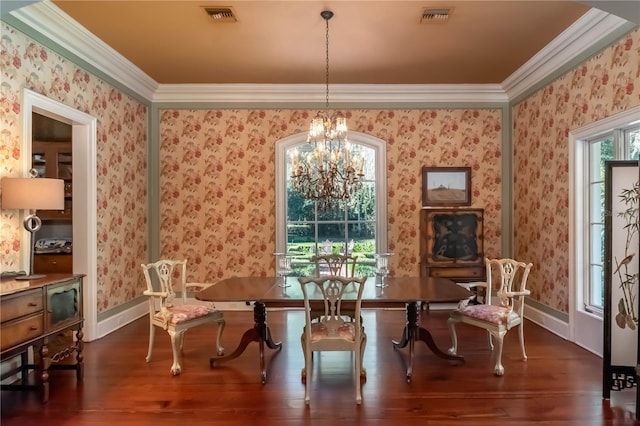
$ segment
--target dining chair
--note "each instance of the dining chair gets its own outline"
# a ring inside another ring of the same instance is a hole
[[[451,312],[448,321],[448,325],[451,333],[452,343],[449,353],[456,355],[458,350],[458,341],[456,331],[456,324],[463,323],[485,329],[488,333],[490,349],[494,350],[493,337],[497,342],[496,361],[494,369],[495,374],[499,376],[504,375],[504,368],[502,362],[503,338],[511,328],[518,326],[519,332],[519,337],[523,360],[527,359],[524,343],[523,324],[523,313],[526,296],[531,293],[526,288],[527,280],[533,263],[526,263],[507,258],[503,259],[491,259],[485,258],[486,282],[459,283],[468,289],[478,291],[480,297],[473,296],[466,300],[461,301],[456,309]],[[495,290],[497,299],[496,304],[492,304],[492,294]]]
[[[325,276],[321,277],[298,277],[303,292],[305,311],[305,324],[301,338],[301,342],[304,355],[305,364],[302,374],[305,385],[305,403],[310,404],[311,381],[313,369],[313,353],[324,351],[349,351],[353,353],[354,366],[353,371],[353,378],[355,385],[356,403],[360,405],[362,400],[361,389],[361,378],[366,376],[366,372],[363,367],[363,357],[367,339],[360,313],[363,290],[367,277],[354,277]],[[341,310],[343,303],[346,299],[355,304],[355,321],[346,321]],[[311,301],[318,301],[324,302],[324,312],[316,321],[312,321],[311,308]]]
[[[187,295],[189,291],[195,291],[207,288],[207,284],[186,283],[186,260],[161,260],[154,263],[141,265],[147,286],[147,290],[142,293],[148,297],[149,303],[150,329],[149,345],[146,359],[148,363],[151,359],[156,327],[166,330],[170,336],[173,354],[173,363],[170,371],[174,375],[181,374],[180,353],[182,352],[185,334],[187,330],[193,327],[208,323],[216,323],[218,326],[216,342],[216,351],[218,355],[224,355],[224,349],[220,343],[225,324],[224,314],[213,307],[187,303]]]
[[[355,268],[357,261],[357,256],[346,255],[342,254],[328,254],[326,255],[316,255],[311,258],[312,262],[315,263],[315,272],[316,276],[336,276],[353,277],[355,274]]]

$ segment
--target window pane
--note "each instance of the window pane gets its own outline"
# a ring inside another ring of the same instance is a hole
[[[287,239],[288,244],[307,243],[311,243],[315,242],[315,234],[313,225],[309,223],[299,222],[289,222],[287,225],[288,236]]]
[[[602,265],[591,265],[590,272],[590,279],[592,283],[591,288],[592,290],[589,296],[588,305],[602,309],[604,305],[603,282],[604,284],[604,273]]]
[[[348,220],[375,220],[375,186],[373,182],[364,182],[362,189],[348,202],[347,212]]]
[[[590,247],[590,263],[594,264],[603,265],[604,255],[603,251],[604,245],[604,226],[600,224],[591,225],[591,235],[592,235]]]
[[[315,204],[311,201],[307,200],[298,192],[293,189],[290,184],[289,179],[287,182],[287,221],[313,221],[315,216]]]
[[[640,157],[640,129],[637,129],[626,132],[626,138],[628,141],[628,159],[634,160],[638,160]]]
[[[589,210],[590,214],[589,221],[591,223],[599,223],[603,222],[603,218],[604,206],[603,202],[604,200],[604,182],[600,181],[601,182],[592,183],[590,186],[590,191],[589,198],[590,196]]]
[[[333,202],[331,208],[327,210],[318,209],[318,221],[344,221],[345,217],[345,213],[346,203],[344,200],[340,200]]]
[[[361,170],[364,174],[364,181],[370,181],[375,180],[376,176],[376,172],[375,167],[376,167],[375,158],[375,151],[371,148],[361,145],[352,145],[353,158],[357,159],[356,162],[360,161],[362,166]]]

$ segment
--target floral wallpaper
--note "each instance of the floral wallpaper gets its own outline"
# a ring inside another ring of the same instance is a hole
[[[534,264],[529,280],[532,298],[559,311],[567,313],[569,309],[569,290],[568,286],[569,264],[569,219],[568,215],[569,197],[569,132],[640,104],[640,30],[635,30],[616,43],[564,75],[513,107],[513,137],[515,149],[515,176],[514,187],[515,213],[514,220],[515,228],[514,245],[516,257]]]
[[[146,156],[148,111],[146,106],[138,102],[62,57],[43,47],[21,33],[2,23],[0,27],[0,59],[2,66],[0,86],[0,176],[16,177],[23,175],[21,160],[21,94],[24,87],[96,117],[97,121],[97,229],[98,252],[97,267],[98,313],[110,309],[141,295],[145,287],[138,265],[147,261],[147,171]],[[21,270],[20,259],[22,225],[18,211],[3,210],[1,214],[0,265],[1,270]]]
[[[160,118],[161,256],[189,258],[190,281],[213,282],[225,277],[274,274],[275,228],[275,145],[278,140],[306,130],[316,111],[302,110],[163,110]],[[423,166],[468,166],[472,168],[472,207],[484,208],[485,254],[499,257],[501,247],[502,125],[501,109],[425,109],[421,110],[343,110],[351,130],[377,137],[387,142],[389,249],[397,255],[391,258],[391,267],[396,275],[418,275],[420,257],[419,224],[422,190],[421,170]]]

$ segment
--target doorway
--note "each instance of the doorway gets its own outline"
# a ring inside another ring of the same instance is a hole
[[[31,169],[34,113],[70,126],[73,153],[72,172],[73,195],[72,202],[72,222],[73,250],[72,269],[73,273],[84,275],[83,310],[85,320],[84,327],[84,341],[96,340],[97,336],[97,249],[96,164],[97,118],[32,91],[24,88],[22,105],[23,123],[22,156],[24,170]],[[29,252],[23,249],[23,256],[28,256]],[[27,240],[26,235],[23,240]]]

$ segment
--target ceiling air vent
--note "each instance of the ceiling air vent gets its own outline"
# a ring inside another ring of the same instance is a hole
[[[445,22],[448,20],[452,10],[451,8],[427,8],[429,9],[424,9],[422,15],[420,23],[426,23]]]
[[[215,22],[222,23],[237,22],[237,19],[233,11],[230,7],[214,7],[216,6],[206,7],[205,5],[204,10]]]

